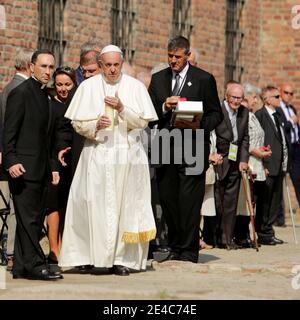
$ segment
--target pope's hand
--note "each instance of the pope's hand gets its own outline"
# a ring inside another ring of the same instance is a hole
[[[105,104],[109,105],[110,106],[119,112],[119,113],[123,111],[124,107],[124,106],[120,98],[119,97],[117,91],[115,97],[106,96],[104,100]]]
[[[104,129],[110,126],[111,122],[111,121],[107,116],[103,115],[98,119],[98,120],[96,124],[96,129],[99,130]]]

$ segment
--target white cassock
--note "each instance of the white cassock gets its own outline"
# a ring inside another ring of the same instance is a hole
[[[107,84],[101,74],[86,80],[79,86],[65,115],[72,120],[72,125],[77,132],[87,138],[73,179],[68,200],[62,244],[59,260],[59,265],[65,267],[83,265],[93,265],[97,267],[112,267],[112,265],[122,265],[136,270],[145,269],[148,253],[149,241],[155,238],[156,230],[151,204],[151,192],[148,159],[142,144],[141,135],[149,121],[157,120],[157,116],[146,88],[141,82],[127,75],[123,75],[118,83],[113,85]],[[124,110],[119,115],[115,110],[114,131],[101,130],[96,131],[96,123],[99,117],[105,113],[104,96],[115,96],[116,91],[124,106]]]

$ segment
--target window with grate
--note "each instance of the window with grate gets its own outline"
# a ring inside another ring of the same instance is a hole
[[[244,6],[245,0],[227,0],[226,26],[226,38],[225,61],[225,84],[230,80],[242,81],[241,80],[243,72],[243,68],[240,55],[241,49],[243,42],[244,34],[241,27],[241,21],[242,11]]]
[[[38,0],[39,25],[38,46],[39,49],[47,49],[52,51],[56,57],[56,61],[58,65],[63,65],[63,60],[64,51],[66,44],[66,42],[63,37],[63,22],[64,12],[66,0]]]
[[[192,9],[191,11],[192,1],[190,0],[174,0],[173,3],[173,17],[172,21],[173,26],[172,31],[172,36],[182,35],[190,40],[191,35],[193,27],[192,22],[192,14],[191,16]]]
[[[118,46],[122,49],[125,59],[130,63],[132,63],[135,51],[134,46],[134,29],[135,16],[136,14],[134,8],[134,0],[112,0],[112,43]]]

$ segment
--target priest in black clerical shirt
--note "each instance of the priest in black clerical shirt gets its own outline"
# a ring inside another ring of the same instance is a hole
[[[22,278],[44,280],[53,280],[62,278],[61,274],[56,274],[49,271],[44,254],[39,244],[44,216],[45,197],[48,178],[52,179],[52,184],[58,184],[59,178],[55,160],[50,160],[51,156],[50,143],[51,132],[53,128],[53,118],[45,88],[53,73],[55,62],[55,58],[52,52],[44,50],[35,52],[32,56],[30,68],[33,76],[25,81],[11,92],[8,97],[4,123],[3,159],[5,168],[9,174],[9,183],[14,203],[17,223],[14,254],[13,279]]]

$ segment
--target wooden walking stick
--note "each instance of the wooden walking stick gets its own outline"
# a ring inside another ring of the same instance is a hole
[[[253,237],[253,241],[255,245],[255,248],[257,252],[259,251],[258,246],[255,229],[254,210],[252,203],[251,195],[250,186],[246,171],[242,171],[241,174],[242,178],[242,182],[245,194],[246,194],[246,199],[247,205],[250,215],[250,220],[252,227]]]
[[[289,206],[289,210],[291,218],[292,225],[293,229],[293,232],[295,244],[298,244],[298,240],[297,239],[295,225],[292,207],[290,193],[287,181],[287,173],[284,177],[283,183],[285,187],[288,200]]]

